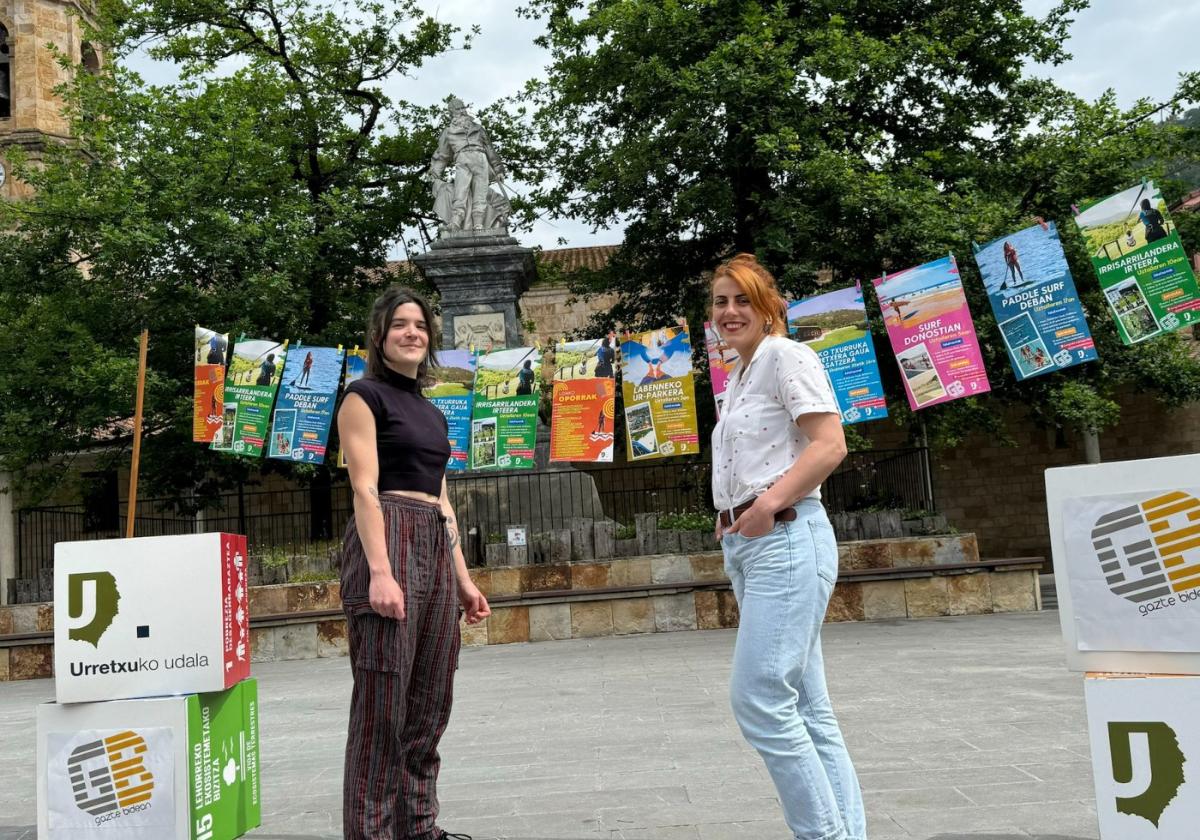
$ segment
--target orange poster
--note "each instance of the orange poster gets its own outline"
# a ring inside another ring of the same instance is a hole
[[[613,367],[615,356],[615,340],[612,336],[602,339],[561,343],[556,347],[552,402],[550,460],[562,462],[611,462],[613,458],[615,403],[615,382]]]
[[[226,352],[228,347],[228,336],[196,326],[195,332],[194,367],[193,442],[211,443],[219,436],[222,428]]]

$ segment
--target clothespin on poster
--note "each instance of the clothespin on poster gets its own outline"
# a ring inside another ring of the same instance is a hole
[[[978,243],[973,240],[971,242],[972,253],[977,255],[981,249]]]
[[[1049,231],[1049,225],[1042,216],[1035,216],[1034,221],[1040,226],[1043,231]]]
[[[1077,216],[1080,215],[1080,210],[1077,204],[1071,204],[1070,206],[1073,216]]]
[[[337,351],[342,354],[344,347],[343,349],[343,345],[339,344],[337,347]]]

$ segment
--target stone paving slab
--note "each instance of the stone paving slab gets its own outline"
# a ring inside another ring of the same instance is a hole
[[[728,710],[727,690],[734,631],[714,630],[464,649],[453,718],[443,743],[442,826],[485,840],[789,840],[773,787],[758,757],[744,744]],[[831,692],[862,780],[872,840],[986,838],[993,840],[1095,840],[1097,833],[1080,675],[1067,673],[1063,661],[1056,612],[826,625],[824,637]],[[351,676],[345,658],[257,664],[254,671],[260,682],[264,826],[249,835],[257,840],[330,840],[341,837],[341,768]],[[34,705],[53,696],[49,680],[0,685],[0,840],[34,839]]]

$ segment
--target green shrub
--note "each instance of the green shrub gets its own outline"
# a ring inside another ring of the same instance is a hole
[[[636,526],[632,525],[620,525],[616,531],[615,538],[619,540],[626,540],[636,538]]]
[[[298,574],[289,578],[289,583],[312,583],[325,582],[338,579],[339,573],[334,570],[325,570],[321,571],[309,571]]]
[[[658,528],[666,530],[712,532],[714,525],[714,514],[698,510],[661,514],[658,518]]]
[[[265,568],[277,568],[286,566],[291,559],[291,555],[283,548],[274,546],[266,549],[260,557],[260,563]]]

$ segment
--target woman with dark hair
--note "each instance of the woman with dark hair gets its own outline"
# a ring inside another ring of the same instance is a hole
[[[733,714],[745,738],[760,753],[777,790],[786,822],[794,837],[816,840],[864,840],[866,823],[860,786],[826,688],[820,631],[838,571],[838,553],[834,533],[820,499],[820,485],[844,458],[847,450],[837,403],[819,357],[810,347],[787,338],[786,304],[769,272],[751,255],[742,254],[716,268],[712,284],[712,321],[739,358],[728,379],[724,407],[712,436],[713,496],[718,515],[715,531],[740,611],[730,684]]]
[[[595,376],[601,378],[613,378],[613,362],[615,358],[615,353],[611,346],[611,338],[607,336],[602,339],[596,354],[597,362],[594,372]]]
[[[302,372],[298,380],[298,385],[303,386],[307,385],[313,364],[313,355],[311,351],[308,351],[302,366]]]
[[[341,562],[341,592],[354,679],[344,773],[343,808],[344,837],[356,840],[441,840],[449,835],[437,826],[436,784],[440,762],[437,746],[448,722],[460,642],[458,618],[460,604],[468,623],[475,624],[491,613],[487,602],[468,574],[444,474],[450,455],[447,423],[441,412],[421,394],[420,384],[435,361],[433,319],[429,305],[412,291],[394,286],[376,300],[367,327],[367,376],[348,385],[338,416],[338,427],[353,490],[354,515],[346,529]]]
[[[1166,221],[1160,211],[1153,207],[1149,199],[1141,199],[1139,219],[1144,224],[1146,242],[1150,243],[1167,237]]]
[[[531,395],[535,379],[535,375],[532,369],[532,360],[525,360],[517,376],[518,382],[515,393],[518,395]]]

